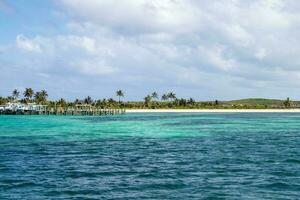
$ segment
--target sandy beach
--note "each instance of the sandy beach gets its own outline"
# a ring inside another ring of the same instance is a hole
[[[169,113],[214,113],[300,113],[300,109],[126,109],[126,112],[129,113],[160,113],[164,112]]]

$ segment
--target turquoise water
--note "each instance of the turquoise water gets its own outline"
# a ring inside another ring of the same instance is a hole
[[[191,113],[182,113],[148,114],[142,113],[118,116],[100,117],[33,116],[0,116],[0,199],[155,199],[300,199],[300,114],[286,113]]]

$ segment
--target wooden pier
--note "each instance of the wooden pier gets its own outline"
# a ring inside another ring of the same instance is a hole
[[[89,116],[93,116],[112,115],[116,115],[125,114],[127,110],[123,109],[95,109],[97,108],[89,109],[83,109],[69,108],[65,109],[61,108],[53,109],[55,108],[49,108],[51,109],[35,110],[0,110],[0,115],[60,115]]]

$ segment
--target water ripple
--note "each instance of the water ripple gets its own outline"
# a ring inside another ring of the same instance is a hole
[[[214,114],[159,114],[131,114],[120,117],[99,118],[91,117],[32,117],[0,116],[0,199],[159,199],[299,199],[300,193],[300,133],[299,114]]]

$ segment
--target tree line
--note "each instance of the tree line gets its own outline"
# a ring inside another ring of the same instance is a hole
[[[155,91],[145,96],[142,101],[124,101],[125,93],[121,90],[117,90],[115,93],[117,100],[111,98],[93,99],[90,95],[83,99],[76,99],[73,101],[68,101],[63,98],[56,100],[48,100],[48,92],[45,90],[35,91],[31,88],[24,88],[26,89],[22,92],[16,89],[13,90],[10,96],[6,97],[0,97],[0,106],[9,102],[18,102],[26,104],[33,103],[47,105],[50,107],[73,107],[81,105],[85,105],[90,106],[101,108],[117,108],[142,109],[162,109],[167,108],[198,109],[205,108],[210,109],[225,108],[244,109],[257,108],[255,109],[274,108],[288,108],[295,107],[295,103],[294,103],[288,98],[280,104],[273,105],[261,104],[246,104],[234,103],[230,104],[225,101],[220,101],[216,100],[212,101],[196,101],[192,98],[184,99],[186,98],[178,98],[174,92],[168,92],[160,95]]]
[[[40,91],[34,92],[32,88],[26,88],[23,93],[23,98],[19,99],[21,96],[21,92],[15,88],[12,92],[11,96],[5,97],[7,98],[1,97],[0,98],[0,104],[4,104],[10,102],[16,102],[27,103],[31,103],[46,104],[47,102],[48,94],[46,90],[42,90]]]

